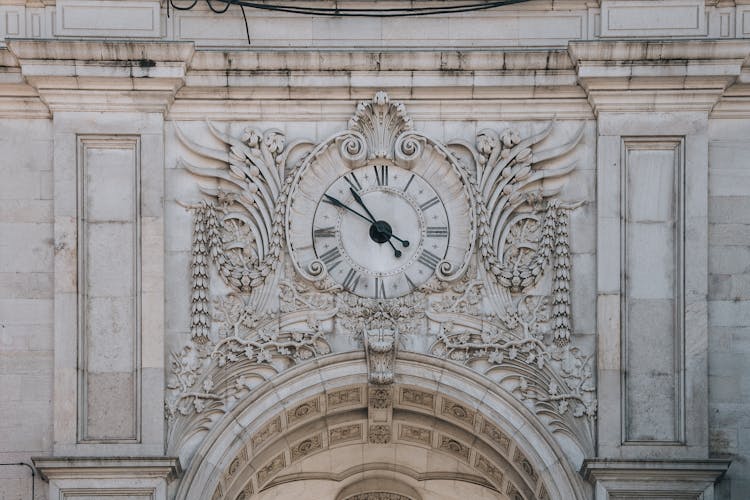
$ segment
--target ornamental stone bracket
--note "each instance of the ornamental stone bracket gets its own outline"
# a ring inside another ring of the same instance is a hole
[[[585,479],[595,485],[595,500],[602,500],[637,497],[646,499],[667,497],[713,499],[713,485],[726,473],[731,461],[719,459],[689,460],[665,460],[655,459],[627,460],[598,458],[585,460],[581,468],[581,473]]]
[[[368,369],[368,430],[369,442],[373,444],[387,444],[391,443],[393,412],[393,386],[396,356],[398,341],[398,330],[392,329],[379,328],[374,330],[367,330],[363,333]]]

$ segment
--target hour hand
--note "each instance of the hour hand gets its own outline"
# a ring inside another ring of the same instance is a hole
[[[350,187],[350,191],[355,200],[366,212],[376,224],[374,215],[371,213],[365,205],[361,197],[356,190]],[[389,238],[392,238],[400,242],[404,247],[408,247],[410,243],[408,240],[405,240],[393,234],[390,226],[386,224],[388,229],[385,233],[387,234]],[[401,253],[394,248],[394,251],[398,252],[398,257]]]
[[[370,218],[374,221],[376,220],[374,216],[369,210],[364,203],[361,197],[354,188],[350,187],[350,191],[355,200],[365,211]]]

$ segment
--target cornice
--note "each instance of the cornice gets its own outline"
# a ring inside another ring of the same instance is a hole
[[[35,89],[26,83],[17,60],[13,54],[6,48],[0,48],[0,118],[49,118],[50,114],[48,108],[40,99]]]
[[[118,478],[149,477],[163,478],[168,481],[182,473],[180,462],[178,458],[168,457],[35,457],[31,459],[35,467],[45,480],[49,480],[73,478]]]
[[[609,458],[593,458],[584,460],[580,470],[585,479],[615,479],[629,476],[640,479],[659,479],[671,476],[693,476],[697,481],[706,479],[715,480],[726,472],[732,460],[720,459],[651,459],[629,460]]]
[[[575,69],[565,49],[505,50],[399,50],[364,50],[196,51],[191,62],[185,85],[178,93],[169,115],[174,119],[196,119],[207,117],[214,119],[348,119],[353,101],[370,98],[375,90],[384,90],[394,97],[408,101],[415,119],[499,119],[499,115],[535,119],[548,119],[551,112],[560,118],[583,119],[593,117],[585,94],[577,84]]]
[[[189,61],[194,52],[193,43],[167,42],[139,42],[32,40],[17,39],[8,41],[8,48],[18,62],[24,80],[37,91],[41,99],[52,112],[60,110],[111,111],[132,110],[156,112],[165,112],[178,89],[183,85]]]
[[[470,71],[497,70],[573,70],[574,66],[565,49],[488,50],[478,49],[452,50],[410,50],[402,49],[376,50],[359,49],[355,50],[257,50],[225,51],[197,50],[190,63],[191,72],[210,71],[230,71],[234,73],[258,71],[340,71],[343,67],[350,71]]]
[[[642,41],[570,42],[569,53],[577,69],[578,82],[585,90],[596,113],[610,111],[627,111],[636,112],[697,110],[710,112],[723,94],[739,77],[750,50],[750,41],[734,40],[716,40],[692,41]]]
[[[16,39],[0,52],[0,117],[50,117],[50,111],[123,111],[168,112],[173,119],[283,119],[322,119],[329,112],[371,95],[374,89],[384,89],[397,98],[409,101],[416,117],[426,119],[467,119],[469,111],[478,119],[497,119],[501,114],[510,119],[538,119],[555,112],[562,119],[587,119],[602,111],[644,112],[686,110],[712,112],[714,117],[747,116],[750,80],[743,68],[750,53],[750,40],[632,41],[570,42],[568,49],[448,50],[195,50],[192,43],[181,42],[46,40]]]

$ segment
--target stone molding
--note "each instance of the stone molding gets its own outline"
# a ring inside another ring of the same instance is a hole
[[[736,40],[726,41],[623,41],[601,42],[570,42],[569,53],[577,68],[579,84],[586,90],[590,102],[595,113],[610,111],[615,112],[695,111],[710,112],[723,93],[737,80],[750,50],[750,43]]]
[[[49,498],[67,498],[71,496],[78,498],[97,498],[117,496],[129,496],[159,500],[167,500],[167,484],[180,475],[182,471],[178,458],[166,457],[108,457],[104,458],[52,457],[37,457],[31,459],[43,479],[49,482]]]
[[[179,458],[164,457],[35,457],[32,458],[34,465],[44,479],[48,481],[67,478],[92,477],[153,477],[162,478],[168,481],[177,477],[182,473]]]
[[[41,99],[52,112],[63,111],[112,111],[165,112],[171,103],[177,90],[183,85],[188,62],[192,56],[194,49],[192,43],[167,43],[60,41],[11,40],[7,44],[17,60],[23,77],[39,94]]]
[[[226,51],[196,51],[192,42],[135,42],[9,39],[7,48],[0,50],[0,70],[5,75],[0,84],[0,116],[47,117],[50,111],[166,111],[172,119],[347,119],[352,100],[370,97],[375,87],[388,90],[393,99],[409,99],[414,119],[497,119],[501,112],[504,119],[540,119],[554,113],[561,119],[586,119],[601,111],[715,110],[717,117],[746,116],[749,93],[742,65],[750,52],[750,42],[742,40],[631,41],[570,41],[568,49],[490,50],[388,50],[380,52],[356,51],[285,50],[272,52]]]
[[[694,498],[708,500],[713,498],[713,485],[726,473],[731,461],[719,459],[691,460],[660,460],[656,459],[624,460],[597,458],[584,460],[581,472],[585,479],[595,484],[595,500],[604,500],[634,495],[644,499],[669,497]]]

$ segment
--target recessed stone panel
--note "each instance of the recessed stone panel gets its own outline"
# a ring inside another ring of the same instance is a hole
[[[78,256],[79,338],[79,395],[78,441],[83,442],[140,442],[140,336],[141,332],[140,275],[140,154],[139,139],[133,136],[101,135],[78,136],[78,230],[79,248]]]
[[[137,440],[138,436],[137,432],[136,401],[134,378],[135,374],[130,371],[123,372],[88,373],[86,379],[85,433],[84,437],[86,441],[108,441]]]
[[[622,275],[623,293],[622,313],[625,361],[624,386],[623,441],[628,442],[672,442],[681,440],[680,424],[681,384],[679,376],[682,328],[683,241],[683,138],[656,138],[647,140],[624,140],[622,182],[624,189],[622,197],[623,220],[621,230],[622,245],[624,252]]]

